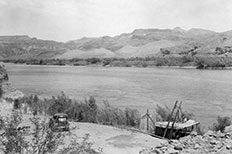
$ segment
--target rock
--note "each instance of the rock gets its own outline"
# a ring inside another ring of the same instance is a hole
[[[212,145],[217,145],[218,143],[218,141],[216,140],[211,140],[210,143]]]
[[[155,149],[150,152],[153,154],[162,154],[162,152],[160,150],[156,149]]]
[[[190,133],[190,136],[194,137],[197,136],[197,132],[195,131],[194,131]]]
[[[208,131],[202,136],[206,137],[211,136],[216,137],[215,133],[212,131],[210,130]]]
[[[199,144],[195,144],[194,147],[194,149],[199,149],[201,146]]]
[[[168,149],[166,153],[169,154],[179,154],[179,151],[172,149]]]
[[[169,140],[169,144],[175,145],[180,143],[179,142],[178,140],[177,140]]]
[[[199,144],[205,143],[204,142],[204,141],[201,135],[197,135],[197,136],[193,138],[193,142]]]
[[[232,149],[232,147],[230,145],[226,145],[226,149],[228,150]]]
[[[225,137],[225,134],[220,131],[219,130],[216,134],[216,136],[221,138]]]
[[[228,138],[226,139],[231,138],[231,134],[230,133],[227,133],[225,134],[225,138]]]
[[[176,150],[182,150],[183,148],[183,147],[180,143],[179,145],[175,145],[174,148]]]
[[[199,135],[197,135],[194,133],[191,135],[181,138],[178,140],[170,140],[164,144],[161,144],[161,147],[158,148],[160,153],[163,154],[203,154],[207,153],[212,154],[232,154],[232,131],[230,132],[223,133],[219,131],[218,132],[208,131],[208,132],[203,135],[205,136]],[[147,154],[151,154],[153,153],[149,153]]]
[[[175,152],[177,151],[173,152],[168,153],[170,154],[178,154],[180,152]]]
[[[226,133],[230,133],[228,132],[232,133],[232,125],[225,127],[224,133],[225,132]]]
[[[164,145],[159,145],[155,147],[158,149],[164,147],[162,146]]]
[[[231,150],[232,148],[232,141],[231,140],[227,142],[226,145],[226,149]]]

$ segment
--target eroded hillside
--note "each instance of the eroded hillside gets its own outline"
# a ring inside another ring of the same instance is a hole
[[[119,57],[117,58],[160,56],[167,55],[175,56],[192,55],[223,55],[230,56],[232,44],[232,33],[231,31],[220,33],[207,30],[194,28],[189,30],[184,30],[178,27],[173,29],[137,29],[130,33],[125,33],[113,37],[107,36],[92,38],[85,37],[77,40],[69,41],[65,43],[47,40],[42,40],[24,35],[20,36],[0,36],[0,59],[53,59],[57,58],[61,59],[86,58],[96,57],[100,58]]]

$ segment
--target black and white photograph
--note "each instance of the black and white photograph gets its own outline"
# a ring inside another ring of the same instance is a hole
[[[227,0],[0,0],[0,154],[232,154],[232,0]]]

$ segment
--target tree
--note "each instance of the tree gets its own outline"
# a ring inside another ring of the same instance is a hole
[[[217,118],[217,122],[213,124],[212,128],[210,128],[214,131],[219,131],[223,132],[225,129],[225,127],[230,125],[231,123],[230,118],[228,117],[224,117],[218,116]]]

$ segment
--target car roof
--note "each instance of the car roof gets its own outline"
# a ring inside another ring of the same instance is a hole
[[[57,113],[52,116],[60,116],[67,117],[68,115],[64,113]]]

